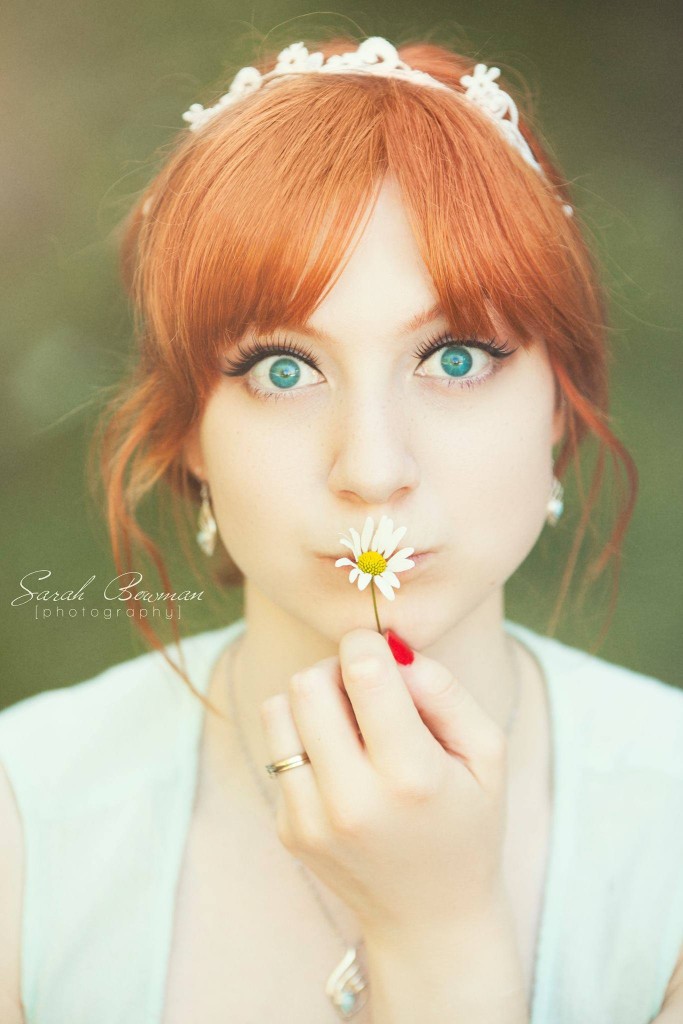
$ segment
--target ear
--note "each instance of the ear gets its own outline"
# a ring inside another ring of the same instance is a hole
[[[202,481],[206,479],[206,475],[201,446],[199,424],[195,424],[191,429],[186,438],[183,444],[183,459],[186,469],[194,475],[198,480]]]

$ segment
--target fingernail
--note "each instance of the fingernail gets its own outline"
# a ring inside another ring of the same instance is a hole
[[[408,665],[414,661],[414,654],[410,646],[391,630],[387,629],[384,634],[396,661],[400,664]]]

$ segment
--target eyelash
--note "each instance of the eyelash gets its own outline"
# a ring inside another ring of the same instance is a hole
[[[471,388],[476,387],[488,380],[501,368],[503,360],[514,353],[517,349],[511,349],[497,343],[495,338],[482,341],[464,337],[454,337],[448,333],[442,333],[425,340],[413,354],[422,363],[435,352],[448,347],[471,347],[483,350],[492,356],[496,361],[488,372],[473,379],[452,380],[443,382],[446,387],[456,386],[462,388]],[[222,371],[225,376],[232,377],[245,376],[253,366],[272,355],[290,355],[305,362],[318,372],[320,371],[311,350],[295,344],[288,339],[279,340],[276,336],[268,343],[253,341],[250,348],[244,350],[239,343],[237,348],[240,358],[235,360],[226,357],[225,364],[227,368]],[[289,391],[282,389],[271,392],[249,382],[248,390],[258,398],[279,400],[294,397]]]

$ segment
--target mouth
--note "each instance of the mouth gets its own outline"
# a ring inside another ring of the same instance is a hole
[[[433,559],[435,552],[431,550],[426,551],[416,552],[407,557],[415,563],[410,569],[401,570],[398,574],[399,579],[409,578],[423,566],[427,565]],[[316,556],[320,561],[333,565],[337,561],[339,557],[347,557],[343,555],[318,555]],[[346,565],[344,568],[349,569]]]

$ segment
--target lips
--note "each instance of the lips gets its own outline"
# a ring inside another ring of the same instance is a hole
[[[414,553],[406,557],[416,561],[416,562],[425,555],[433,554],[433,550],[429,549],[420,552]],[[317,554],[316,557],[323,559],[333,559],[336,561],[339,557],[343,557],[343,555],[337,555]],[[408,569],[403,571],[409,571]]]
[[[432,551],[424,551],[426,552],[415,553],[409,556],[408,557],[416,564],[410,568],[402,572],[402,577],[409,577],[422,566],[428,564],[433,556],[434,552]]]
[[[431,564],[434,556],[434,551],[429,550],[418,553],[414,553],[407,557],[414,562],[414,565],[407,569],[402,570],[400,576],[400,580],[409,579],[423,568]],[[324,562],[335,563],[339,556],[318,555],[317,558]]]

